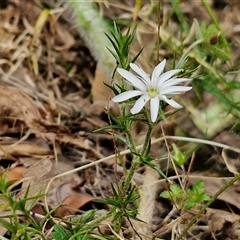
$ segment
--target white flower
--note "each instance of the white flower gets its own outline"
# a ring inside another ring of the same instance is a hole
[[[178,84],[186,82],[192,79],[187,78],[178,78],[173,76],[181,71],[181,69],[177,69],[168,71],[163,73],[164,68],[166,64],[166,59],[165,59],[156,66],[154,70],[150,79],[149,75],[145,73],[142,69],[135,64],[130,63],[130,68],[140,76],[136,76],[130,72],[124,69],[120,68],[117,69],[118,73],[124,78],[126,79],[128,83],[132,85],[136,89],[132,90],[126,91],[112,98],[112,102],[122,102],[128,100],[137,96],[140,96],[133,106],[130,111],[132,114],[136,114],[140,112],[148,101],[150,100],[151,121],[155,122],[158,116],[159,110],[159,104],[161,99],[166,102],[170,105],[175,108],[181,108],[182,106],[175,101],[167,97],[175,95],[188,91],[192,89],[192,87],[184,86],[178,86]]]

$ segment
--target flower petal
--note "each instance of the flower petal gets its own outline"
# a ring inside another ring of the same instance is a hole
[[[182,86],[169,86],[171,87],[162,88],[160,92],[160,94],[164,95],[173,94],[180,94],[180,93],[188,91],[192,89],[192,87]]]
[[[160,103],[158,96],[155,96],[157,97],[151,99],[150,102],[151,117],[151,121],[154,122],[155,122],[158,116],[159,108],[159,101]]]
[[[134,97],[138,96],[142,94],[142,92],[138,90],[134,90],[130,91],[127,91],[120,94],[112,98],[112,101],[115,102],[122,102]]]
[[[141,68],[135,64],[131,63],[130,62],[130,66],[132,70],[136,72],[140,77],[141,75],[142,80],[147,84],[151,83],[150,82],[150,79],[148,75],[148,74],[145,73],[142,68]]]
[[[135,103],[133,107],[130,111],[132,114],[136,114],[140,112],[146,103],[150,98],[147,94],[145,94],[139,98]]]
[[[118,73],[124,78],[133,86],[138,89],[142,91],[146,91],[146,85],[134,75],[130,72],[126,70],[121,68],[117,68]]]
[[[166,59],[165,59],[161,62],[155,67],[151,77],[151,81],[152,81],[154,87],[157,83],[158,78],[158,76],[159,78],[162,73],[165,67],[166,63]]]
[[[192,80],[193,79],[185,78],[173,78],[163,83],[162,86],[165,86],[163,87],[168,86],[172,86],[182,83],[187,82]]]
[[[182,106],[175,101],[171,99],[169,99],[164,95],[160,97],[162,98],[161,99],[166,102],[174,108],[182,108]]]
[[[180,72],[182,70],[180,69],[174,69],[176,70],[171,70],[164,73],[158,78],[158,87],[159,87],[165,82],[168,80],[174,75]]]

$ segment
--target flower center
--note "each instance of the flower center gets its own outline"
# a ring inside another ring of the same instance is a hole
[[[148,89],[148,94],[150,98],[154,98],[158,93],[156,89],[155,88],[152,88]]]

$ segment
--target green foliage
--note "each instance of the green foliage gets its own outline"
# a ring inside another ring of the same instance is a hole
[[[135,218],[137,211],[132,208],[135,204],[136,200],[140,197],[136,194],[135,187],[131,187],[128,192],[124,197],[122,194],[122,188],[118,188],[124,183],[122,182],[120,182],[118,187],[117,187],[112,184],[111,185],[113,196],[112,198],[106,198],[102,200],[98,200],[98,201],[112,206],[113,207],[112,212],[114,213],[114,217],[113,221],[114,221],[120,218],[121,220],[125,214],[126,215],[132,218]],[[130,204],[130,209],[129,207]]]
[[[62,240],[69,239],[72,235],[70,231],[65,229],[63,226],[59,225],[55,225],[54,228],[54,230],[51,235],[52,235],[53,239],[58,240]]]
[[[186,154],[185,154],[179,150],[175,144],[174,143],[172,144],[174,152],[173,159],[175,163],[179,166],[180,166],[184,165],[187,160],[187,158]]]
[[[82,214],[72,217],[68,222],[64,222],[65,227],[62,226],[64,225],[56,224],[54,226],[54,230],[51,235],[52,236],[54,240],[66,240],[64,239],[73,240],[90,240],[94,238],[91,237],[93,233],[91,233],[94,228],[98,227],[98,224],[94,224],[93,222],[96,216],[101,215],[103,211],[94,209],[86,212]],[[96,234],[94,234],[95,238],[94,239],[101,239],[101,237]]]
[[[182,189],[176,184],[174,184],[170,185],[170,187],[169,191],[164,191],[160,194],[160,198],[161,197],[172,200],[176,206],[181,208],[184,204],[184,207],[189,210],[194,207],[197,203],[202,203],[210,200],[211,198],[206,194],[203,181],[199,180],[195,183],[194,183],[191,189],[187,189],[187,192]]]
[[[239,118],[240,107],[239,104],[240,100],[239,95],[240,85],[238,81],[234,76],[228,74],[236,71],[237,64],[231,66],[231,46],[223,32],[221,30],[219,22],[207,0],[201,1],[212,21],[210,24],[196,20],[191,23],[181,10],[180,4],[180,0],[171,0],[172,10],[169,19],[174,16],[178,21],[180,31],[171,31],[165,22],[161,26],[161,36],[160,47],[166,54],[174,67],[183,69],[182,74],[185,77],[194,76],[192,83],[196,94],[198,98],[192,105],[197,108],[197,104],[202,103],[203,97],[206,91],[216,97],[226,110],[226,114],[230,113]],[[157,171],[163,178],[167,178],[163,171],[153,163],[155,159],[151,154],[151,138],[153,129],[153,125],[149,124],[148,114],[143,110],[138,118],[129,113],[129,105],[131,105],[136,101],[131,99],[120,104],[120,117],[110,115],[113,125],[102,128],[110,130],[115,139],[120,141],[131,151],[132,157],[132,165],[128,171],[123,161],[121,163],[124,169],[125,178],[116,185],[111,184],[113,198],[104,199],[102,202],[111,206],[109,214],[113,219],[114,225],[114,231],[119,232],[121,228],[124,217],[136,218],[137,212],[136,204],[138,197],[135,189],[131,184],[134,172],[140,164],[151,167]],[[109,51],[115,59],[119,67],[129,70],[129,64],[137,59],[141,52],[131,59],[129,55],[129,51],[134,40],[136,27],[132,32],[130,26],[124,35],[114,21],[113,29],[110,34],[105,34],[114,49],[107,47]],[[201,204],[211,199],[206,193],[203,181],[199,180],[189,189],[185,190],[181,188],[176,184],[170,185],[169,190],[161,193],[160,196],[164,198],[171,199],[178,208],[192,209],[196,204]],[[142,149],[138,151],[135,143],[131,134],[131,127],[134,120],[147,124],[148,130],[144,140]],[[182,167],[186,162],[189,155],[181,151],[173,144],[174,153],[173,159],[177,166]],[[175,112],[166,113],[164,111],[168,104],[161,100],[160,105],[159,121],[164,120]],[[108,85],[115,95],[117,95],[127,90],[123,80],[122,84]],[[83,229],[80,223],[78,230],[79,236],[87,237],[90,230]],[[69,225],[68,230],[58,229],[54,230],[63,234],[73,233]],[[232,94],[236,89],[238,94]],[[154,49],[159,52],[161,49]],[[185,68],[190,70],[184,71]]]
[[[15,193],[11,193],[8,189],[8,183],[4,176],[0,176],[0,190],[1,194],[0,195],[1,203],[0,207],[1,211],[5,212],[5,215],[0,217],[0,225],[5,228],[6,228],[11,239],[15,240],[16,239],[23,240],[27,239],[31,239],[38,236],[40,238],[44,240],[45,238],[42,233],[43,222],[36,222],[31,213],[31,207],[42,197],[41,193],[33,197],[28,197],[29,191],[29,187],[26,191],[22,199],[16,198]],[[24,217],[24,222],[20,219]]]
[[[180,26],[182,30],[181,32],[188,31],[189,31],[189,26],[179,6],[180,0],[172,0],[170,1],[173,8],[173,11],[176,15],[180,23]]]
[[[205,22],[201,22],[201,24],[196,20],[194,20],[194,22],[196,30],[196,38],[202,40],[202,42],[200,50],[202,52],[201,55],[204,56],[203,54],[211,55],[216,57],[223,61],[229,60],[230,58],[230,53],[229,46],[226,41],[224,37],[225,36],[222,36],[217,27],[215,24],[211,24],[207,26]]]
[[[135,28],[131,34],[129,26],[127,33],[124,36],[120,29],[116,24],[114,21],[114,26],[113,30],[110,35],[106,34],[107,37],[111,43],[114,49],[114,51],[109,48],[108,49],[115,59],[117,63],[120,67],[128,70],[129,68],[129,63],[131,62],[135,62],[138,57],[142,51],[142,49],[134,58],[130,59],[129,54],[129,50],[135,36],[136,28]]]
[[[202,203],[210,200],[211,198],[206,194],[203,181],[202,180],[198,180],[197,182],[193,184],[192,189],[187,189],[187,200],[185,204],[185,206],[187,209],[191,209],[192,208],[198,203]]]
[[[170,186],[170,191],[165,191],[160,194],[160,196],[164,198],[177,200],[181,199],[179,200],[183,199],[184,195],[182,190],[178,185],[174,184],[173,184],[171,185]]]

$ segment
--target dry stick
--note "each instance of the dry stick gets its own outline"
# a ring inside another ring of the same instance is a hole
[[[149,239],[152,232],[150,225],[153,219],[153,215],[155,210],[156,200],[158,185],[156,184],[152,184],[152,183],[157,181],[159,177],[159,176],[158,172],[151,168],[147,166],[144,174],[144,178],[143,184],[140,191],[140,201],[138,209],[138,213],[137,218],[144,222],[137,222],[136,227],[135,227],[138,232],[142,237],[147,236],[142,239]]]

